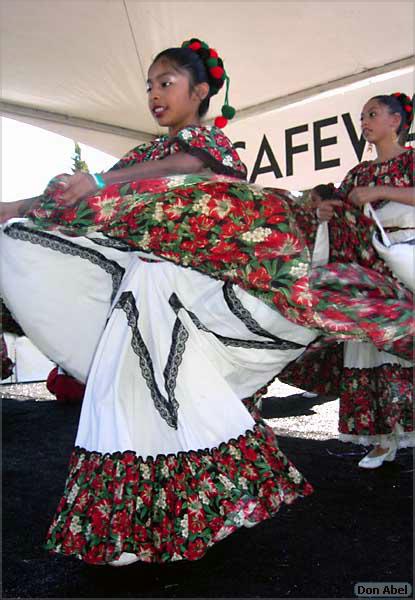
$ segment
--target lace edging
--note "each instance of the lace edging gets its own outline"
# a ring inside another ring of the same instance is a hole
[[[213,448],[207,448],[195,450],[181,451],[176,453],[158,454],[155,456],[149,456],[145,458],[138,456],[134,450],[128,450],[102,453],[102,452],[92,450],[88,450],[79,446],[75,446],[74,453],[84,455],[88,458],[92,456],[100,456],[104,459],[109,458],[113,460],[116,459],[121,459],[130,454],[135,455],[137,460],[140,464],[145,463],[155,463],[161,460],[167,460],[170,458],[175,458],[179,459],[188,456],[195,455],[201,457],[207,455],[212,455],[216,452],[221,452],[225,450],[227,446],[232,445],[236,446],[245,438],[262,435],[261,430],[261,425],[257,424],[252,429],[248,429],[236,438],[231,438],[227,441],[222,442],[217,446]]]

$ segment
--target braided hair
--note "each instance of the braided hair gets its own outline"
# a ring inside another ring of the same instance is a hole
[[[399,144],[404,145],[408,136],[410,127],[413,120],[413,112],[414,96],[412,100],[405,94],[400,92],[396,92],[390,95],[377,95],[371,99],[388,107],[390,114],[398,113],[401,117],[400,123],[397,129]]]
[[[215,125],[219,127],[223,127],[227,124],[227,120],[232,118],[235,114],[235,109],[228,105],[228,95],[229,79],[225,71],[223,61],[218,55],[217,51],[209,47],[206,43],[201,41],[196,38],[192,38],[191,40],[183,42],[182,46],[169,48],[160,52],[154,59],[154,63],[161,59],[166,59],[172,63],[180,69],[186,70],[189,75],[191,90],[198,84],[203,83],[208,83],[209,87],[208,95],[202,101],[197,112],[201,118],[208,112],[211,97],[217,94],[223,86],[226,80],[227,87],[225,103],[222,109],[222,116],[215,119]]]

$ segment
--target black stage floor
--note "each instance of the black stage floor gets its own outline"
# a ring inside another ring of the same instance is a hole
[[[280,446],[315,487],[315,494],[284,509],[273,519],[248,530],[244,528],[213,547],[202,560],[159,566],[138,563],[125,568],[91,567],[75,559],[49,555],[42,547],[45,534],[62,492],[79,416],[79,408],[51,402],[2,400],[3,437],[3,598],[354,598],[354,585],[358,582],[412,582],[412,542],[413,520],[412,497],[413,466],[411,450],[400,450],[397,460],[372,471],[358,469],[357,462],[364,448],[343,444],[335,440],[320,441],[298,438],[280,438]]]

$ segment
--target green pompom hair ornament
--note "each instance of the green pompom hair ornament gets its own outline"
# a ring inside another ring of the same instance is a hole
[[[235,115],[236,111],[234,107],[230,106],[228,100],[230,79],[225,70],[222,59],[218,55],[217,51],[209,47],[208,44],[196,38],[190,40],[182,43],[182,48],[188,48],[197,53],[205,66],[211,81],[211,96],[215,95],[222,87],[226,81],[226,86],[225,101],[221,111],[221,115],[214,120],[214,125],[220,128],[224,128],[227,124]],[[206,59],[206,52],[210,54]]]

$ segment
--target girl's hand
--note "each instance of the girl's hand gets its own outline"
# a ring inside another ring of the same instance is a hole
[[[344,206],[342,200],[322,200],[316,203],[316,211],[317,217],[320,222],[330,221],[335,214],[335,208]]]
[[[64,203],[69,206],[73,205],[82,198],[89,195],[97,190],[97,188],[94,179],[88,174],[78,172],[69,178],[65,191],[62,195],[61,198]]]
[[[0,202],[0,224],[6,223],[9,219],[16,218],[25,217],[25,214],[33,208],[38,202],[40,199],[40,197],[35,197],[9,202]]]
[[[373,187],[356,187],[349,193],[348,198],[353,204],[360,207],[367,203],[382,199],[382,186],[375,186]]]
[[[0,202],[0,224],[7,222],[9,219],[14,218],[19,216],[18,207],[16,202]]]

